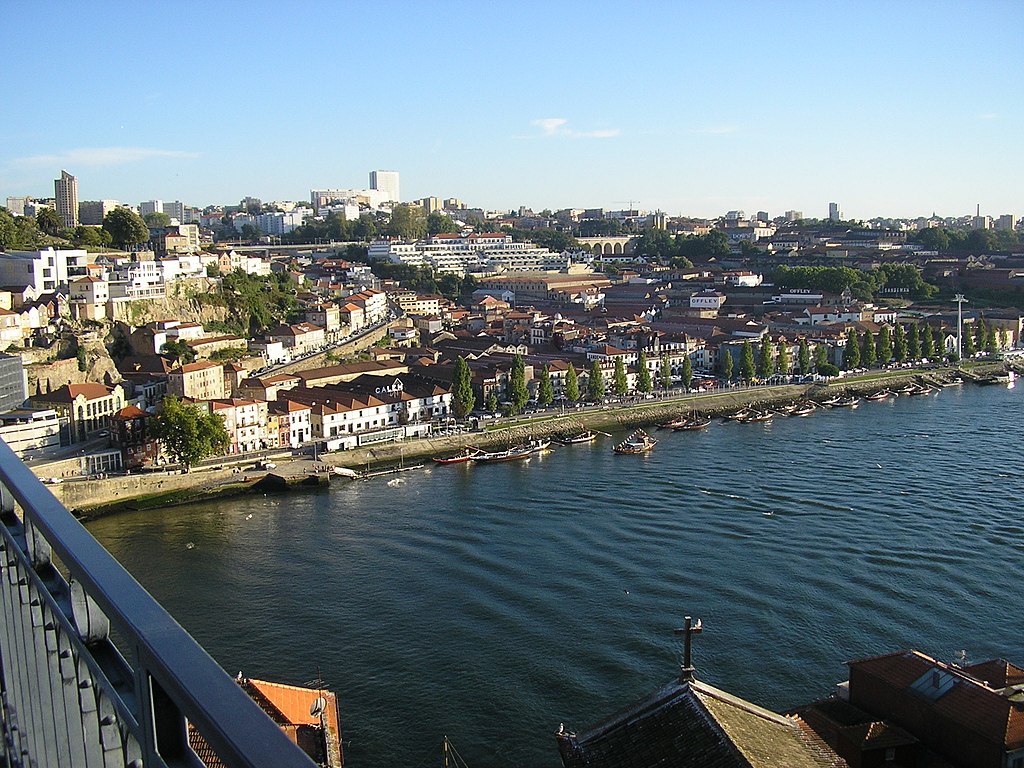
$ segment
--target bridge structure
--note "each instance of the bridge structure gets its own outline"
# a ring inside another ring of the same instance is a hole
[[[6,444],[0,440],[0,766],[6,768],[70,766],[80,768],[204,766],[193,747],[212,752],[229,768],[311,768],[315,765],[136,580],[89,533],[16,456]]]
[[[579,237],[575,239],[595,255],[614,256],[631,255],[638,239],[636,235],[627,235],[625,236],[607,236]]]

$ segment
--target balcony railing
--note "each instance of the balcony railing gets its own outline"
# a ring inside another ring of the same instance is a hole
[[[190,747],[190,734],[198,733],[226,767],[309,768],[315,764],[299,749],[194,640],[85,529],[15,455],[6,444],[0,441],[0,712],[0,766],[151,767],[204,765]],[[118,638],[117,648],[111,638],[111,627]]]

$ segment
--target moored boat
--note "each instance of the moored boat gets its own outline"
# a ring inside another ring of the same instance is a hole
[[[895,393],[885,389],[865,396],[864,399],[870,401],[880,401],[896,396]]]
[[[597,437],[598,433],[591,430],[587,430],[576,434],[564,436],[558,439],[558,442],[565,445],[591,442]]]
[[[775,414],[769,411],[751,411],[745,418],[741,419],[741,423],[750,423],[767,422],[772,420]]]
[[[912,396],[921,395],[925,395],[930,394],[935,391],[931,386],[926,386],[918,385],[908,393]]]
[[[657,440],[651,437],[642,429],[638,429],[621,442],[614,446],[613,451],[619,454],[641,454],[652,450],[657,443]]]
[[[726,420],[737,421],[743,421],[755,412],[748,408],[743,408],[731,414],[727,414],[722,417]]]
[[[691,418],[680,424],[672,427],[673,431],[695,431],[707,428],[711,423],[712,421],[710,417],[698,417],[694,418]]]
[[[483,452],[471,458],[476,463],[495,463],[526,459],[530,457],[533,453],[531,449],[524,447],[516,447],[504,451],[492,452]]]
[[[857,397],[852,396],[844,398],[840,398],[834,402],[830,402],[828,406],[835,408],[839,408],[843,407],[854,408],[858,407],[861,399]]]
[[[917,388],[916,384],[911,383],[903,386],[894,390],[894,393],[898,395],[910,395],[914,393]]]
[[[801,417],[807,416],[813,413],[816,409],[815,405],[810,402],[806,402],[797,405],[795,409],[791,413],[791,415]]]
[[[820,401],[820,405],[830,406],[834,405],[844,399],[839,395]]]
[[[442,465],[457,464],[469,462],[482,452],[480,449],[470,448],[466,448],[463,452],[451,457],[436,457],[432,459],[435,463]]]

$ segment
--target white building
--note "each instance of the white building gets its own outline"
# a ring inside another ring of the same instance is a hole
[[[56,211],[65,227],[74,227],[78,225],[78,191],[77,178],[62,169],[60,178],[55,180],[55,203]]]
[[[0,253],[0,285],[15,287],[32,286],[37,295],[55,291],[59,288],[66,288],[70,279],[86,275],[86,267],[90,262],[90,258],[86,250],[56,250],[48,248],[37,251],[14,251],[7,253]]]
[[[264,234],[278,236],[291,232],[301,225],[303,220],[302,208],[298,211],[288,213],[278,212],[263,213],[256,217],[256,225]]]
[[[395,171],[380,170],[370,171],[369,178],[370,188],[381,193],[385,201],[394,202],[400,202],[399,172]]]
[[[371,261],[378,260],[420,266],[429,265],[439,272],[460,275],[470,272],[521,272],[561,270],[569,265],[570,260],[567,255],[554,252],[527,242],[514,242],[511,236],[505,233],[481,233],[464,236],[444,234],[413,242],[389,240],[378,240],[371,243],[368,254]]]
[[[843,219],[843,214],[838,203],[834,202],[829,202],[829,220],[834,221],[839,221]]]
[[[99,200],[97,201],[81,201],[78,207],[80,224],[96,226],[102,225],[104,217],[109,213],[121,205],[118,200]]]
[[[55,409],[18,409],[0,414],[0,437],[21,459],[30,453],[36,457],[60,448],[61,419]]]

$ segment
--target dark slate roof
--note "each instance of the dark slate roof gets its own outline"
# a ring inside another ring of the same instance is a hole
[[[558,734],[558,746],[565,768],[751,768],[835,768],[847,765],[810,732],[802,727],[798,719],[776,714],[698,681],[685,683],[673,682],[645,700],[606,720],[579,736],[563,731]]]

